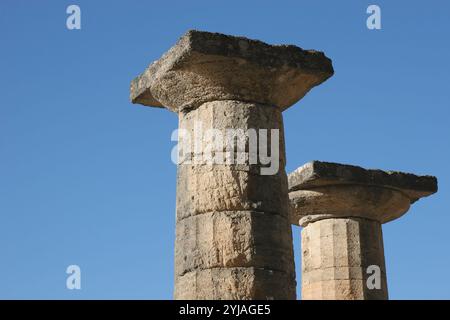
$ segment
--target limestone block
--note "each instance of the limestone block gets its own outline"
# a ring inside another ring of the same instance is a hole
[[[300,190],[288,192],[291,204],[291,222],[294,224],[306,225],[315,221],[328,218],[347,217],[355,216],[379,221],[384,223],[395,219],[407,212],[410,207],[410,199],[402,192],[394,189],[375,186],[353,185],[352,184],[346,185],[333,185],[316,187],[309,190]]]
[[[312,161],[298,168],[288,176],[289,197],[291,202],[290,215],[292,223],[305,225],[321,219],[352,216],[370,219],[385,223],[398,218],[407,212],[411,204],[423,197],[429,196],[437,191],[437,179],[432,176],[418,176],[413,174],[394,171],[388,171],[365,169],[360,167],[335,163]]]
[[[177,220],[194,215],[215,211],[249,210],[262,211],[283,216],[287,219],[288,213],[287,180],[284,170],[273,176],[265,176],[257,174],[244,170],[237,170],[232,166],[223,165],[199,166],[181,165],[178,167],[177,180]]]
[[[289,191],[301,190],[305,190],[323,186],[347,184],[384,187],[401,191],[410,199],[412,203],[423,197],[429,196],[437,191],[437,179],[432,176],[420,176],[409,173],[394,171],[387,171],[361,168],[357,166],[327,162],[317,161],[312,161],[300,167],[289,175]]]
[[[270,300],[274,299],[279,300],[288,300],[295,299],[295,278],[290,274],[286,274],[282,272],[267,269],[248,267],[250,268],[239,268],[231,267],[229,268],[217,268],[202,270],[197,270],[176,278],[174,298],[177,299],[200,300]]]
[[[151,64],[146,71],[131,82],[130,98],[133,103],[159,107],[164,106],[175,112],[185,109],[195,108],[208,101],[229,100],[250,101],[277,106],[283,110],[298,101],[313,87],[323,82],[334,73],[331,62],[322,52],[302,49],[291,45],[270,45],[260,41],[214,33],[191,30],[181,37],[177,43],[157,61]]]
[[[302,231],[302,299],[359,299],[387,299],[387,287],[381,224],[377,221],[355,218],[338,218],[336,219],[325,219],[307,225]],[[380,276],[381,289],[370,289],[367,285],[367,278],[372,273],[367,273],[368,267],[374,265],[379,267],[381,272]]]
[[[187,218],[177,222],[176,231],[175,264],[176,275],[182,275],[191,271],[222,267],[255,267],[281,271],[291,274],[295,274],[293,259],[292,237],[290,225],[286,218],[262,212],[240,211],[223,211],[219,212],[211,212]]]
[[[179,114],[179,126],[180,132],[178,145],[181,149],[179,153],[187,156],[180,158],[180,163],[188,162],[184,159],[196,164],[194,156],[202,156],[213,153],[223,155],[223,159],[227,161],[229,156],[233,157],[234,163],[226,162],[226,164],[243,164],[253,167],[258,173],[260,167],[266,167],[270,165],[260,162],[260,154],[270,156],[272,149],[272,130],[277,130],[278,140],[274,134],[274,140],[279,146],[273,145],[273,150],[278,152],[277,167],[282,171],[285,166],[285,151],[283,118],[280,110],[273,106],[229,100],[207,102],[189,112]],[[245,163],[237,162],[237,152],[247,152]],[[260,144],[264,137],[266,143]],[[265,147],[267,151],[261,150],[261,146]]]

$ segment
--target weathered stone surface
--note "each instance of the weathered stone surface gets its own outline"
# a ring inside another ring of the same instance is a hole
[[[174,296],[190,299],[195,297],[214,299],[242,295],[243,298],[262,297],[262,289],[266,290],[265,294],[277,299],[295,299],[295,290],[288,292],[286,288],[295,287],[295,277],[291,229],[288,218],[289,206],[287,191],[287,177],[284,169],[285,159],[282,113],[278,108],[265,105],[243,102],[226,100],[207,102],[195,109],[179,113],[179,127],[187,132],[187,136],[195,140],[201,123],[202,135],[210,129],[218,130],[225,136],[228,129],[248,130],[273,129],[279,130],[278,145],[274,145],[279,157],[271,160],[276,162],[278,172],[273,175],[261,175],[261,168],[265,166],[258,161],[254,164],[248,159],[240,164],[221,164],[197,162],[195,158],[182,160],[178,167],[177,180],[176,269],[175,292],[185,292]],[[285,275],[274,282],[271,277],[252,275],[247,284],[236,288],[245,292],[225,293],[221,291],[225,284],[227,289],[235,280],[220,277],[234,277],[233,273],[227,272],[225,268],[238,268],[243,271],[252,268],[260,268]],[[216,291],[198,287],[198,292],[186,291],[181,286],[191,279],[192,273],[200,275],[199,281],[212,281],[211,285],[217,286],[222,295],[218,295]],[[188,154],[197,156],[206,154],[205,146],[212,142],[205,137],[198,151],[192,143]],[[245,135],[242,149],[235,148],[229,152],[233,157],[243,150],[250,153],[249,146],[252,142]],[[228,151],[225,145],[211,145],[210,150],[215,154]],[[186,137],[180,135],[179,146],[184,145]],[[207,270],[218,268],[223,271],[219,272]],[[268,150],[273,145],[268,142]],[[211,280],[210,276],[219,277]]]
[[[258,161],[257,165],[250,163],[250,155],[259,156],[260,149],[256,148],[260,142],[261,136],[267,137],[266,142],[267,155],[270,155],[272,148],[272,139],[271,130],[277,130],[279,137],[275,141],[279,144],[278,149],[279,159],[278,168],[283,171],[286,164],[283,119],[280,109],[272,106],[229,100],[223,101],[214,101],[205,103],[196,109],[188,112],[179,114],[179,147],[187,149],[185,145],[190,146],[189,150],[180,149],[180,155],[188,154],[187,159],[192,161],[196,155],[204,156],[205,153],[223,153],[224,159],[231,154],[227,141],[233,140],[234,159],[237,160],[236,152],[246,152],[248,155],[245,163],[259,172],[259,168],[270,166],[262,164]],[[217,136],[223,137],[223,143],[217,143]],[[179,162],[184,163],[184,157]]]
[[[339,218],[322,220],[308,225],[302,231],[302,299],[325,300],[331,299],[342,300],[384,299],[388,298],[381,224],[375,221],[356,218]],[[367,268],[372,265],[377,265],[381,271],[381,289],[369,289],[366,283],[368,277]]]
[[[289,175],[290,221],[304,227],[302,231],[302,299],[388,299],[381,224],[395,219],[406,213],[412,203],[422,197],[427,196],[437,191],[437,179],[429,176],[419,176],[397,172],[386,172],[379,170],[367,170],[360,167],[315,161],[302,166]],[[376,266],[380,268],[381,289],[370,289],[367,283],[369,266]]]
[[[356,185],[350,184],[348,185],[335,185],[316,187],[309,190],[303,190],[291,191],[289,194],[291,205],[289,217],[292,224],[305,226],[309,223],[327,218],[350,217],[358,217],[375,220],[384,223],[395,219],[407,212],[410,206],[410,199],[403,193],[394,189],[372,186]]]
[[[253,267],[279,271],[295,277],[295,273],[293,260],[292,237],[290,230],[290,225],[286,218],[262,212],[242,211],[224,211],[220,212],[211,212],[188,218],[177,222],[177,227],[175,255],[175,268],[177,277],[192,271],[222,267]]]
[[[407,212],[411,204],[420,198],[428,196],[437,191],[437,181],[435,177],[429,176],[417,176],[412,174],[399,172],[364,169],[360,167],[326,162],[315,161],[305,164],[288,175],[289,196],[291,204],[290,213],[290,219],[293,224],[305,224],[322,219],[333,217],[363,217],[385,223],[398,218]]]
[[[279,156],[277,160],[278,173],[274,175],[261,175],[261,168],[271,166],[258,163],[252,165],[247,158],[244,164],[196,164],[195,158],[190,158],[190,164],[183,160],[178,167],[177,190],[177,220],[194,215],[212,211],[251,210],[262,211],[287,217],[288,213],[287,188],[287,179],[284,168],[285,162],[283,127],[281,112],[276,108],[256,104],[234,101],[217,101],[204,104],[198,108],[187,113],[180,113],[180,119],[179,128],[187,131],[191,140],[195,140],[194,136],[198,134],[200,122],[204,133],[211,129],[222,131],[224,135],[226,130],[235,128],[245,131],[249,129],[262,130],[278,129],[280,133],[278,141],[280,145],[276,148]],[[193,156],[202,155],[205,149],[205,145],[211,141],[203,141],[204,145],[199,152],[189,150]],[[216,153],[226,151],[224,147],[214,147],[210,148]],[[181,147],[185,143],[184,138],[180,135],[179,144]],[[249,142],[246,136],[244,138],[247,152]],[[272,146],[269,138],[268,149]],[[232,155],[238,154],[236,148]]]
[[[286,192],[287,184],[285,172],[281,172],[276,175],[269,176],[265,176],[243,170],[236,170],[233,166],[221,165],[206,165],[202,166],[181,165],[178,167],[177,190],[177,221],[187,217],[213,211],[252,210],[265,212],[270,214],[282,216],[288,220],[288,202]]]
[[[394,171],[387,171],[367,169],[357,166],[326,162],[316,161],[312,161],[297,169],[289,175],[289,191],[313,189],[311,188],[340,184],[358,184],[376,186],[394,189],[400,191],[410,198],[411,204],[420,198],[425,197],[437,192],[437,179],[432,176],[418,176],[413,174]]]
[[[256,40],[214,33],[191,30],[181,37],[177,43],[157,61],[151,64],[145,72],[131,82],[130,97],[133,103],[159,107],[164,106],[175,112],[182,110],[195,108],[206,102],[220,100],[229,100],[248,101],[276,106],[284,110],[299,100],[313,87],[318,85],[330,77],[334,71],[330,60],[321,52],[303,49],[290,45],[270,45]]]
[[[241,295],[245,300],[263,293],[258,293],[262,288],[278,299],[285,297],[295,300],[295,289],[291,294],[281,293],[287,287],[295,287],[295,270],[294,266],[291,228],[288,219],[287,177],[284,169],[285,161],[283,126],[281,111],[273,106],[227,100],[207,102],[196,109],[179,113],[179,128],[187,131],[179,135],[179,146],[183,146],[186,141],[185,133],[190,141],[189,156],[204,156],[205,152],[226,153],[235,159],[239,151],[250,152],[249,145],[259,141],[250,141],[249,136],[238,134],[236,138],[242,139],[244,148],[228,150],[225,139],[223,144],[213,144],[213,139],[206,134],[211,128],[226,138],[229,129],[238,129],[245,133],[248,129],[261,130],[279,129],[278,146],[274,146],[279,155],[277,160],[278,173],[274,175],[261,175],[262,164],[249,162],[250,158],[239,164],[220,164],[199,162],[194,158],[181,159],[177,174],[177,212],[175,262],[176,292],[184,292],[183,298],[215,299]],[[249,279],[243,278],[247,283],[236,288],[245,292],[227,293],[223,292],[219,295],[211,289],[199,288],[197,293],[180,288],[196,274],[199,281],[209,281],[211,286],[219,286],[217,290],[229,287],[234,280],[220,277],[234,277],[233,273],[223,271],[229,268],[236,268],[251,275]],[[253,267],[282,274],[285,281],[276,282],[260,273],[258,278],[251,271]],[[196,150],[192,144],[201,130],[201,147]],[[268,148],[270,151],[271,145],[269,138]],[[270,282],[263,287],[263,281]]]
[[[232,267],[228,268],[217,268],[202,270],[197,270],[176,278],[174,299],[201,300],[271,300],[273,299],[284,300],[292,299],[295,295],[295,279],[292,275],[277,271],[260,268],[241,268]]]
[[[179,145],[181,149],[178,169],[177,198],[175,299],[296,299],[291,227],[289,223],[289,207],[287,177],[285,171],[285,152],[282,111],[302,98],[310,89],[328,79],[333,73],[331,61],[321,52],[304,50],[294,46],[272,46],[259,41],[207,32],[189,31],[165,54],[131,82],[130,97],[132,102],[150,106],[164,107],[179,114]],[[207,143],[197,148],[191,143],[186,148],[186,142],[198,133],[198,122],[204,130],[212,129],[223,134],[230,129],[241,130],[236,135],[236,150],[227,144],[221,145],[210,136],[202,136],[201,141]],[[228,156],[225,163],[218,163],[216,156],[223,153]],[[228,162],[242,154],[245,160],[240,163]],[[251,130],[256,130],[258,141],[252,141]],[[205,155],[212,155],[210,159],[199,159]],[[262,135],[270,139],[265,142],[261,140]],[[257,143],[258,149],[252,149]]]

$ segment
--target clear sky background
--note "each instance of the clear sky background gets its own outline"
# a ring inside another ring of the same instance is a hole
[[[185,31],[191,28],[256,38],[269,43],[294,44],[304,48],[324,51],[333,61],[336,74],[284,113],[288,162],[288,172],[313,159],[346,163],[372,168],[389,169],[438,176],[439,193],[416,203],[404,217],[383,226],[390,299],[450,298],[450,171],[450,105],[450,31],[450,3],[446,1],[230,1],[37,1],[1,0],[0,7],[0,298],[123,299],[171,299],[173,289],[173,270],[176,167],[170,160],[170,152],[175,143],[170,140],[171,132],[177,128],[177,116],[166,110],[133,105],[129,101],[129,82],[176,42]],[[66,7],[71,4],[80,5],[82,14],[82,30],[67,30],[66,25]],[[82,272],[82,290],[66,290],[66,266],[78,264]],[[380,5],[382,14],[382,30],[368,30],[366,26],[366,8],[371,4]],[[294,227],[297,279],[300,284],[299,229]]]

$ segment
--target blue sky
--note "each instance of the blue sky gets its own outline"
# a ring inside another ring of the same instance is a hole
[[[313,159],[346,163],[368,167],[436,175],[439,180],[439,193],[416,203],[404,217],[383,226],[390,299],[450,299],[450,232],[450,188],[449,107],[450,5],[449,1],[299,1],[39,1],[2,0],[0,7],[0,298],[119,299],[168,299],[172,298],[176,167],[170,160],[172,130],[177,128],[177,116],[169,111],[133,105],[128,100],[130,80],[174,44],[185,31],[192,28],[257,38],[269,43],[294,44],[304,48],[324,51],[333,61],[335,75],[284,113],[288,162],[288,172]],[[66,290],[66,266],[78,264],[82,271],[82,290]],[[380,5],[382,15],[382,30],[366,29],[366,8],[371,4]],[[66,7],[71,4],[80,5],[82,30],[66,29]],[[297,276],[300,283],[299,229],[294,227]]]

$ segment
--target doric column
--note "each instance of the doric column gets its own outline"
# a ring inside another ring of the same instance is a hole
[[[282,112],[305,95],[310,89],[326,80],[333,72],[331,61],[320,52],[303,50],[294,46],[272,46],[259,41],[207,32],[189,31],[165,54],[131,83],[131,98],[133,103],[166,108],[179,114],[179,159],[177,179],[176,233],[175,254],[175,299],[295,299],[295,276],[291,230],[288,213],[288,193],[286,172]]]
[[[333,299],[338,300],[369,299],[387,299],[388,295],[381,224],[394,220],[407,212],[412,203],[437,191],[437,181],[435,177],[427,176],[417,176],[412,174],[397,172],[387,172],[379,170],[368,170],[354,166],[314,161],[308,163],[289,174],[289,196],[291,204],[291,222],[303,227],[301,232],[302,244],[302,299]]]

